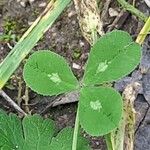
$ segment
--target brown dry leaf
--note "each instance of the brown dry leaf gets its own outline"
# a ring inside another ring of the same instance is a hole
[[[137,82],[134,83],[127,86],[123,93],[124,101],[124,109],[125,125],[125,138],[124,142],[125,144],[125,148],[123,149],[128,150],[133,150],[134,140],[135,124],[135,115],[136,113],[134,109],[134,102],[137,96],[139,89],[141,85]]]
[[[100,18],[99,9],[98,11],[97,1],[95,0],[74,0],[75,7],[78,15],[78,17],[80,28],[82,32],[83,35],[88,42],[92,45],[94,42],[94,35],[98,33],[101,35],[103,35],[102,23]]]
[[[111,145],[113,150],[133,150],[134,148],[134,141],[135,123],[135,113],[136,113],[134,109],[134,102],[136,98],[141,85],[137,82],[133,82],[135,83],[128,84],[123,93],[124,107],[124,111],[122,115],[123,115],[122,120],[121,120],[119,125],[118,128],[111,132],[109,136],[110,136],[111,140]]]

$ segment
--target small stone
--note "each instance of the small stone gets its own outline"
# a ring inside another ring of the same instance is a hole
[[[98,147],[100,144],[97,140],[95,143]]]
[[[142,84],[143,90],[143,94],[148,103],[150,104],[150,71],[149,71],[144,75],[143,76]]]
[[[81,47],[84,47],[85,43],[81,40],[80,39],[79,43]]]
[[[118,16],[119,13],[114,9],[113,8],[109,8],[109,13],[110,17],[113,17]]]
[[[133,71],[133,72],[131,76],[132,77],[128,77],[128,76],[121,79],[117,81],[116,80],[115,86],[114,86],[116,90],[121,91],[121,92],[124,91],[124,90],[128,84],[133,84],[131,83],[137,82],[141,84],[142,84],[142,80],[141,82],[142,78],[142,75],[140,71],[138,70],[137,70]],[[143,88],[141,85],[139,92],[141,94],[143,94]]]
[[[29,3],[32,3],[36,0],[29,0]]]
[[[22,7],[26,7],[26,2],[21,1],[20,4]]]
[[[73,63],[72,67],[75,69],[79,70],[80,68],[81,70],[81,66],[75,63]]]
[[[150,127],[149,120],[150,112],[150,108],[149,111],[148,111],[146,116],[143,122],[142,123],[142,124],[139,128],[135,136],[135,150],[150,150],[150,139],[149,141],[150,137]]]
[[[148,7],[150,8],[150,0],[144,0]]]
[[[137,129],[140,124],[140,123],[143,119],[145,115],[148,108],[148,104],[147,103],[142,95],[138,95],[137,99],[135,100],[134,105],[136,113],[136,125],[135,130],[137,130]]]
[[[28,21],[28,25],[30,26],[34,23],[32,21]]]
[[[145,41],[145,44],[143,45],[142,52],[142,56],[139,68],[140,68],[141,72],[144,74],[148,73],[147,72],[150,68],[150,60],[149,62],[150,58],[150,55],[148,45],[150,37],[149,39],[148,37]]]
[[[39,4],[39,8],[40,6],[41,8],[46,6],[46,2],[43,2]]]
[[[68,17],[70,18],[76,14],[76,11],[72,11],[68,13]]]
[[[71,22],[74,26],[76,23],[76,21],[74,20]]]

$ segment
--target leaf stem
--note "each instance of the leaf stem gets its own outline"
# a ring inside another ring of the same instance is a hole
[[[147,21],[148,17],[143,13],[130,4],[124,0],[117,0],[118,2],[119,3],[120,3],[122,7],[126,10],[130,12],[136,16],[141,20],[145,22]]]
[[[78,139],[79,125],[79,108],[78,106],[77,111],[75,123],[74,132],[73,137],[72,150],[77,150],[77,143]]]
[[[108,134],[104,136],[105,138],[106,143],[107,147],[108,150],[114,150],[113,147],[113,145],[111,139],[111,133]]]
[[[146,22],[144,26],[140,32],[136,40],[136,42],[140,44],[141,45],[144,41],[146,37],[150,30],[150,17],[149,17]]]
[[[98,36],[97,38],[97,33],[96,29],[93,29],[92,34],[92,45],[94,45],[97,41],[97,40]]]

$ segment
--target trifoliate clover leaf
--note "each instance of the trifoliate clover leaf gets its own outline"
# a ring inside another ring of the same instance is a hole
[[[24,74],[24,79],[29,87],[33,90],[40,94],[45,95],[56,95],[60,94],[77,89],[78,85],[78,83],[77,79],[76,79],[64,58],[50,51],[38,51],[31,55],[26,64],[24,68],[24,71],[23,76]]]
[[[121,78],[130,73],[138,64],[140,60],[141,54],[140,46],[137,43],[133,42],[131,36],[127,33],[123,31],[115,30],[105,35],[98,40],[92,48],[88,59],[83,78],[82,82],[80,83],[77,81],[66,62],[63,58],[52,52],[45,51],[37,52],[30,57],[25,66],[24,71],[24,77],[27,84],[29,86],[35,91],[40,94],[47,95],[55,95],[63,93],[72,91],[77,89],[79,93],[80,97],[79,106],[79,120],[82,126],[89,134],[93,135],[98,136],[106,134],[110,132],[117,127],[121,118],[123,106],[121,97],[118,92],[110,88],[106,88],[103,83],[111,82]]]
[[[104,135],[110,132],[117,127],[122,115],[122,110],[123,104],[120,94],[112,88],[106,87],[83,87],[80,93],[79,108],[79,113],[80,123],[84,130],[91,135],[96,136]]]
[[[96,43],[92,48],[90,53],[85,71],[84,77],[83,81],[85,85],[90,85],[97,84],[114,81],[121,78],[125,76],[135,69],[135,68],[139,63],[141,56],[141,50],[140,45],[134,42],[133,41],[131,37],[127,32],[117,30],[111,31],[113,32],[108,33],[99,39]]]

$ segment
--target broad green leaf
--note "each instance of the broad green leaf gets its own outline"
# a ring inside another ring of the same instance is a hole
[[[71,150],[72,148],[73,133],[73,129],[71,128],[66,128],[64,129],[58,133],[58,135],[56,137],[52,139],[51,146],[51,150]],[[87,140],[84,139],[84,138],[79,135],[78,140],[77,150],[90,150],[90,148],[88,144]]]
[[[50,143],[53,136],[54,136],[55,130],[54,122],[52,120],[48,119],[43,120],[39,115],[35,115],[33,116],[28,116],[24,118],[22,123],[23,125],[23,130],[24,134],[25,142],[23,149],[24,150],[49,150],[50,148]]]
[[[8,116],[8,115],[2,111],[0,111],[0,149],[3,150],[12,150],[12,149],[16,150],[17,148],[21,150],[22,146],[23,148],[23,143],[24,141],[22,131],[21,120],[16,117],[18,116],[11,114]]]
[[[83,128],[87,133],[91,135],[96,136],[104,135],[110,132],[117,127],[118,127],[118,125],[122,115],[122,108],[123,106],[121,97],[119,93],[113,89],[108,87],[85,87],[81,89],[79,105],[79,113],[80,123]]]
[[[36,115],[32,116],[28,116],[24,118],[22,124],[21,121],[16,115],[10,114],[9,116],[2,111],[0,111],[0,149],[3,150],[50,150],[50,143],[55,131],[54,125],[53,121],[49,119],[43,120],[40,116]]]
[[[106,82],[110,82],[121,78],[125,76],[135,69],[135,68],[138,64],[140,60],[141,54],[140,46],[137,43],[133,42],[131,36],[127,33],[123,31],[116,30],[107,34],[100,38],[96,44],[95,44],[91,50],[87,64],[83,80],[84,84],[89,85],[94,84],[98,84]]]
[[[73,134],[73,129],[69,128],[67,128],[61,131],[56,135],[56,131],[53,121],[49,119],[42,119],[39,115],[27,116],[21,121],[16,115],[12,114],[8,115],[3,111],[0,110],[0,150],[71,150]],[[79,135],[78,142],[78,150],[88,150],[91,148],[89,148],[87,140],[86,140],[80,136]],[[57,136],[55,138],[54,135],[55,135]]]
[[[24,68],[24,78],[28,86],[33,90],[40,94],[45,95],[56,95],[70,91],[74,90],[78,88],[78,82],[68,65],[64,58],[50,51],[38,51],[31,55],[26,64]]]

